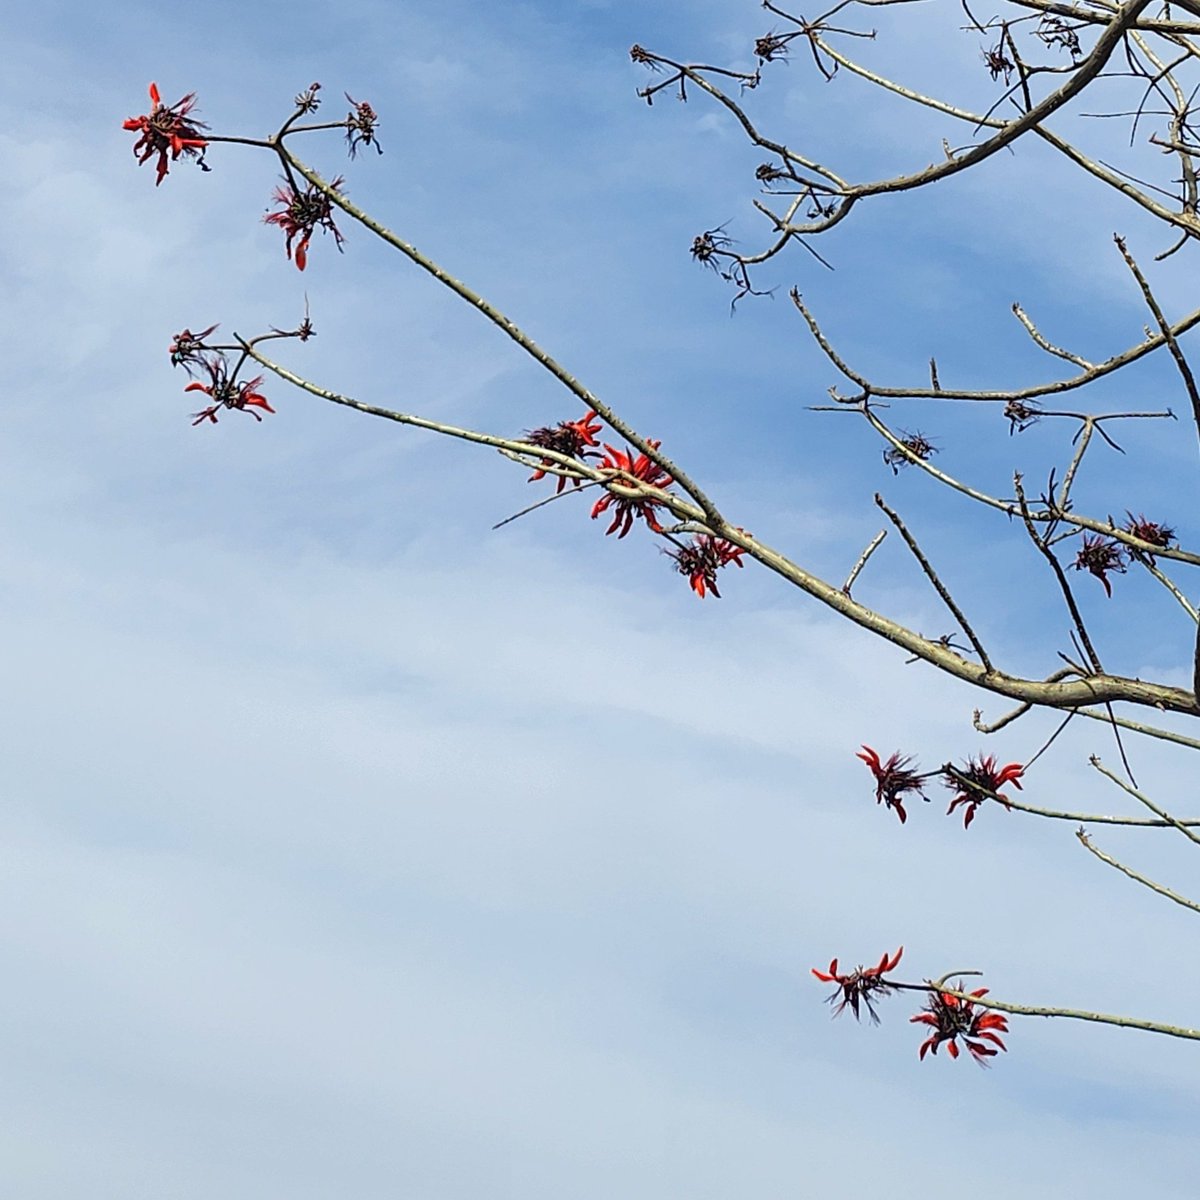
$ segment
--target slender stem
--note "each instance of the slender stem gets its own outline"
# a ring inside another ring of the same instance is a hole
[[[876,493],[874,498],[877,505],[893,523],[943,601],[949,609],[972,644],[986,670],[990,672],[994,669],[985,648],[961,610],[900,518],[886,503],[880,494]]]
[[[951,988],[946,982],[949,978],[978,972],[954,971],[936,981],[930,981],[920,990],[935,990],[972,1003],[980,1007],[1018,1015],[1050,1017],[1072,1019],[1140,1030],[1188,1040],[1200,1040],[1200,1030],[1130,1017],[1083,1010],[1045,1006],[1031,1006],[996,1000],[990,996],[976,997],[969,993]]]
[[[1158,894],[1192,911],[1200,913],[1200,905],[1153,881],[1101,850],[1093,844],[1085,830],[1081,828],[1076,833],[1078,840],[1091,854],[1119,871],[1123,874]]]
[[[882,543],[886,537],[887,531],[882,529],[872,540],[864,550],[856,562],[841,589],[845,595],[850,596],[852,587],[857,578],[874,552]]]
[[[679,486],[693,498],[703,511],[707,522],[715,533],[723,531],[725,522],[713,503],[686,473],[639,434],[562,366],[502,312],[409,243],[356,206],[314,171],[298,159],[282,144],[276,149],[281,157],[339,208],[401,253],[475,308],[508,336],[621,436],[673,477]]]
[[[1178,820],[1157,805],[1136,788],[1128,784],[1103,764],[1099,758],[1094,755],[1088,760],[1093,767],[1154,813],[1164,824],[1174,827],[1192,842],[1200,846],[1200,836],[1193,834],[1188,826],[1193,825],[1194,822]]]
[[[1176,364],[1182,379],[1191,404],[1198,435],[1200,437],[1200,392],[1189,364],[1175,336],[1144,275],[1127,249],[1125,241],[1121,237],[1114,235],[1114,241],[1141,289],[1143,297],[1154,318]]]

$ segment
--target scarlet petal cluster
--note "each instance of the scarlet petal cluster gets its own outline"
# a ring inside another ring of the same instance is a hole
[[[717,571],[732,563],[741,569],[744,565],[740,559],[746,551],[727,540],[708,534],[699,534],[688,544],[666,553],[675,561],[679,573],[688,577],[692,589],[701,599],[710,591],[715,598],[720,598],[716,580]]]
[[[194,426],[208,420],[217,424],[217,413],[223,408],[246,411],[258,421],[263,419],[254,409],[259,408],[271,413],[275,412],[266,398],[257,390],[263,382],[262,375],[242,382],[228,378],[226,362],[223,355],[213,353],[201,361],[211,380],[207,385],[196,380],[185,387],[185,392],[199,391],[209,396],[215,402],[200,412],[192,414]]]
[[[1145,542],[1162,549],[1170,548],[1175,539],[1175,532],[1173,528],[1159,522],[1149,520],[1142,513],[1135,516],[1127,511],[1127,521],[1124,527],[1127,532]],[[1150,554],[1151,562],[1154,557]]]
[[[157,85],[152,82],[149,86],[149,96],[152,108],[149,114],[125,120],[122,125],[125,130],[139,132],[140,136],[133,148],[140,165],[158,155],[156,185],[158,186],[169,172],[168,159],[175,162],[181,155],[196,157],[200,166],[208,170],[203,161],[204,151],[208,144],[202,133],[206,126],[189,118],[197,97],[191,92],[171,106],[163,106]]]
[[[1007,1048],[998,1034],[1008,1032],[1007,1019],[1002,1013],[984,1008],[978,1010],[973,1001],[937,990],[931,990],[928,1003],[923,1011],[913,1016],[911,1022],[927,1024],[934,1031],[920,1047],[919,1056],[922,1061],[927,1052],[936,1053],[944,1042],[952,1059],[959,1056],[958,1039],[962,1039],[963,1044],[980,1065],[987,1065],[986,1060]],[[968,994],[974,999],[987,995],[988,989],[980,988]]]
[[[1085,533],[1073,566],[1077,570],[1086,570],[1099,579],[1103,586],[1108,597],[1112,597],[1112,589],[1108,577],[1108,572],[1125,573],[1127,555],[1120,543],[1106,539],[1099,535]]]
[[[595,435],[601,430],[601,421],[589,410],[580,418],[574,421],[564,421],[555,426],[539,428],[526,433],[524,440],[530,444],[562,454],[577,458],[599,457],[599,454],[590,454],[587,448],[600,445]],[[529,478],[529,482],[541,480],[551,472],[539,467]],[[561,493],[568,482],[566,475],[557,475],[556,495]],[[555,465],[551,459],[542,459],[544,467]],[[576,488],[580,485],[580,479],[573,479]]]
[[[999,795],[999,789],[1010,782],[1021,791],[1020,777],[1024,774],[1024,767],[1016,762],[997,769],[995,756],[988,755],[969,759],[965,768],[961,768],[959,773],[972,784],[988,793],[996,793],[999,800],[1008,808],[1010,804],[1003,795]],[[972,822],[978,808],[990,796],[963,785],[962,781],[952,776],[946,776],[946,786],[958,790],[947,811],[947,816],[960,806],[964,806],[964,828],[968,828]]]
[[[924,798],[922,776],[909,768],[912,758],[895,751],[886,761],[881,762],[879,754],[871,747],[864,745],[856,756],[868,766],[875,777],[877,802],[895,811],[902,824],[906,822],[907,816],[903,802],[903,796],[910,793]]]
[[[872,1021],[878,1024],[878,1016],[873,1005],[872,997],[885,995],[895,989],[882,976],[896,968],[903,954],[903,946],[893,955],[884,954],[876,966],[869,968],[860,966],[850,973],[838,973],[838,959],[832,959],[827,972],[813,968],[811,972],[819,981],[837,983],[837,989],[828,999],[834,1006],[834,1017],[839,1016],[848,1006],[857,1020],[862,1018],[860,1006],[865,1006]]]
[[[297,192],[289,185],[275,188],[274,201],[282,206],[278,211],[269,213],[263,218],[265,223],[276,225],[286,234],[285,250],[289,261],[293,260],[293,242],[299,238],[294,255],[295,266],[303,272],[307,263],[307,251],[312,235],[318,227],[333,234],[337,248],[341,250],[344,239],[332,218],[333,205],[328,195],[315,185],[310,185],[302,192]],[[339,190],[343,182],[342,177],[338,177],[328,186],[335,191]]]
[[[610,508],[614,509],[614,518],[606,532],[607,536],[620,528],[619,538],[625,537],[629,532],[636,516],[642,518],[653,532],[661,533],[662,529],[653,510],[662,502],[646,496],[622,497],[607,491],[594,505],[591,514],[593,519]],[[673,482],[672,476],[643,453],[634,458],[632,450],[621,451],[605,443],[606,455],[598,465],[598,469],[619,472],[639,484],[656,489],[667,489]],[[656,450],[661,443],[656,440],[648,440],[647,445]],[[612,481],[619,485],[627,481],[617,478]]]

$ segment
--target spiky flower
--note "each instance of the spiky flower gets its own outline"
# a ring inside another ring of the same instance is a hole
[[[874,1007],[873,998],[885,996],[896,989],[882,977],[896,968],[903,954],[903,946],[893,955],[884,954],[876,966],[868,968],[860,966],[850,973],[839,973],[837,957],[832,960],[826,972],[814,968],[810,971],[819,981],[837,983],[837,989],[828,998],[828,1002],[833,1006],[835,1019],[849,1006],[856,1020],[861,1020],[861,1008],[865,1007],[872,1022],[878,1024],[879,1019]]]
[[[941,1044],[946,1044],[951,1058],[959,1058],[958,1038],[981,1066],[988,1065],[986,1060],[1007,1048],[998,1034],[1008,1032],[1007,1019],[1002,1013],[984,1008],[978,1009],[973,1001],[987,994],[988,989],[980,988],[968,994],[974,999],[964,999],[943,991],[931,989],[926,1009],[910,1018],[910,1022],[927,1024],[934,1031],[920,1047],[919,1056],[922,1061],[928,1052],[936,1054]],[[957,990],[962,991],[961,982]]]
[[[204,154],[208,142],[201,132],[208,127],[190,117],[196,101],[195,93],[188,94],[171,106],[163,105],[157,84],[151,82],[148,90],[152,107],[149,113],[123,121],[123,129],[141,133],[132,150],[141,166],[157,154],[156,188],[169,172],[168,160],[177,161],[182,156],[196,158],[199,166],[204,170],[210,169],[204,164]]]

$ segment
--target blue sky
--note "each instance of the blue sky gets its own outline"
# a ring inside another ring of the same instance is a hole
[[[253,332],[298,320],[307,294],[319,337],[280,352],[296,370],[366,401],[506,434],[576,415],[577,404],[458,301],[349,225],[344,256],[318,237],[304,276],[284,260],[279,233],[261,223],[276,176],[265,156],[219,146],[205,175],[181,162],[157,191],[119,122],[142,111],[151,78],[169,101],[190,90],[218,132],[265,133],[313,79],[377,107],[385,153],[347,164],[337,135],[307,145],[318,170],[347,173],[349,194],[499,305],[711,490],[736,522],[838,582],[880,524],[874,489],[904,514],[1002,659],[1044,673],[1066,642],[1066,622],[1019,533],[909,473],[894,479],[859,421],[807,412],[837,380],[807,339],[785,292],[798,285],[851,362],[880,377],[919,379],[936,353],[944,384],[1038,380],[1053,372],[1007,313],[1018,298],[1052,338],[1098,358],[1137,339],[1146,317],[1109,239],[1119,229],[1145,261],[1162,243],[1132,209],[1025,149],[925,196],[865,204],[821,245],[835,272],[794,253],[763,270],[777,296],[740,305],[687,257],[693,236],[718,224],[752,244],[755,154],[711,104],[638,101],[628,47],[746,66],[764,14],[747,3],[347,4],[313,4],[31,6],[7,19],[9,71],[0,85],[6,405],[3,461],[5,730],[0,936],[9,970],[0,1040],[0,1190],[24,1200],[192,1198],[810,1196],[836,1187],[928,1196],[1191,1196],[1196,1084],[1188,1047],[1117,1031],[1019,1020],[995,1069],[917,1057],[911,1002],[893,998],[878,1029],[831,1021],[810,966],[871,960],[904,942],[910,978],[977,966],[998,996],[1195,1023],[1184,917],[1082,855],[1069,830],[984,811],[969,833],[924,804],[903,829],[873,802],[858,743],[915,751],[927,765],[982,749],[1023,760],[1052,725],[1016,726],[986,744],[970,728],[970,709],[1003,710],[835,621],[752,565],[701,604],[646,538],[609,539],[569,500],[493,533],[490,525],[540,495],[505,461],[267,387],[278,415],[195,429],[165,346],[183,326]],[[798,54],[752,99],[765,124],[856,176],[921,165],[940,154],[941,121],[914,117],[844,77],[826,86]],[[1124,429],[1129,463],[1098,451],[1077,492],[1085,511],[1146,510],[1189,532],[1176,481],[1195,464],[1193,430],[1185,424]],[[1079,588],[1112,669],[1185,683],[1189,635],[1162,593],[1130,575],[1111,602],[1086,578]],[[928,409],[894,415],[944,444],[940,465],[1001,490],[1016,465],[1040,481],[1067,441],[1050,423],[1010,440],[998,414]],[[975,41],[934,5],[881,16],[876,58],[975,102],[990,91]],[[1097,727],[1071,731],[1028,781],[1033,802],[1105,812],[1120,798],[1085,762],[1115,750]],[[912,564],[889,543],[855,593],[929,634],[949,628]],[[1096,835],[1098,843],[1188,891],[1182,850],[1141,836]],[[1104,399],[1141,408],[1184,403],[1166,367],[1144,363]],[[1187,796],[1183,758],[1157,749],[1134,757],[1142,782],[1165,804]],[[1181,255],[1153,275],[1170,312],[1193,304]],[[1088,127],[1101,149],[1119,152],[1121,133]]]

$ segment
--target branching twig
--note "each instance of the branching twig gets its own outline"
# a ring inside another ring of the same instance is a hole
[[[1128,877],[1177,904],[1196,912],[1200,912],[1200,905],[1153,881],[1101,850],[1092,843],[1086,831],[1082,827],[1076,831],[1076,836],[1085,849],[1102,861],[1116,869]]]

